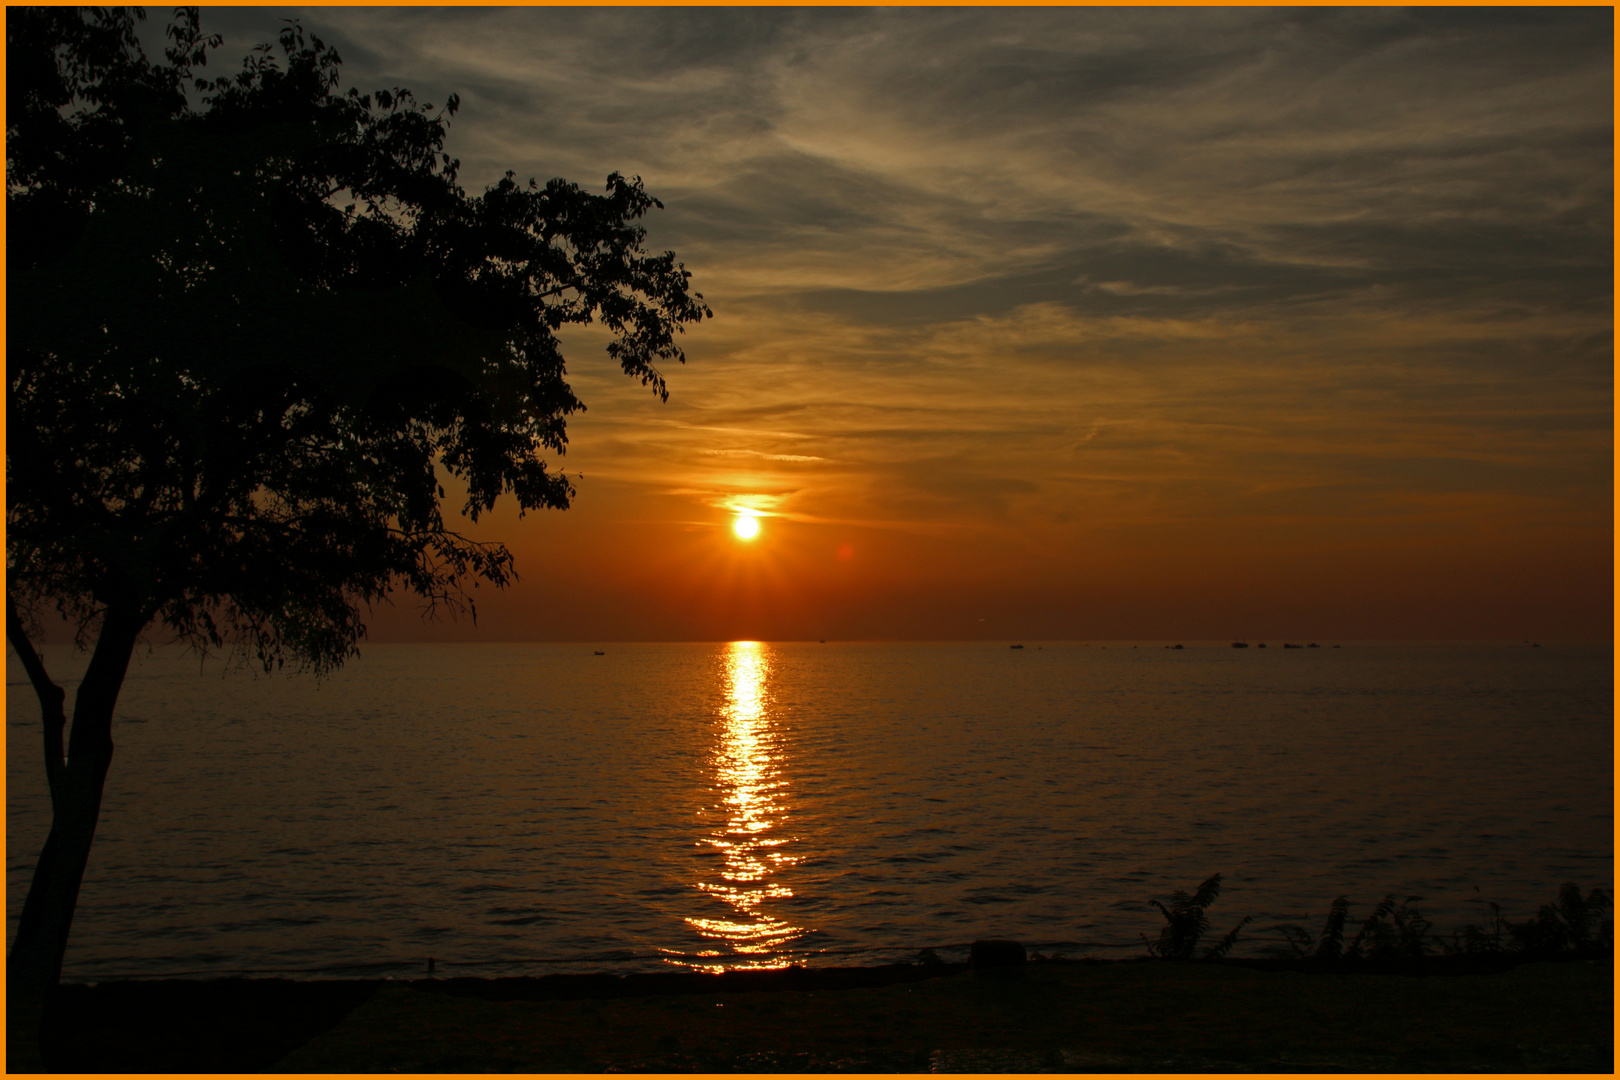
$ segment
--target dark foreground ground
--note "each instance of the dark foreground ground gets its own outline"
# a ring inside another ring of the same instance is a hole
[[[1427,963],[1423,972],[1321,971],[1281,963],[1051,962],[977,972],[955,965],[796,970],[754,973],[423,980],[410,982],[245,980],[132,982],[65,987],[46,1046],[47,1064],[60,1072],[1200,1072],[1614,1072],[1612,960],[1509,964],[1474,961],[1459,964]]]

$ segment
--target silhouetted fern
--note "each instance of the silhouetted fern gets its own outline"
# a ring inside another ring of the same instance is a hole
[[[1314,942],[1309,933],[1297,925],[1287,924],[1276,927],[1284,936],[1299,958],[1310,958],[1329,963],[1339,960],[1342,956],[1344,928],[1348,916],[1349,902],[1346,896],[1339,896],[1332,902],[1329,914],[1320,935]]]
[[[1504,949],[1504,933],[1509,926],[1503,918],[1500,905],[1493,901],[1483,901],[1483,897],[1475,897],[1487,905],[1491,914],[1490,926],[1475,924],[1465,924],[1453,931],[1450,943],[1442,942],[1442,949],[1448,955],[1473,955],[1501,953]],[[1478,885],[1474,886],[1476,894],[1480,891]]]
[[[1575,883],[1567,883],[1561,887],[1556,905],[1544,905],[1536,918],[1520,924],[1508,924],[1509,931],[1524,951],[1541,955],[1551,955],[1569,952],[1582,953],[1613,952],[1613,919],[1602,920],[1603,912],[1612,910],[1612,897],[1606,890],[1595,888],[1584,898]]]
[[[1164,915],[1167,925],[1162,929],[1157,942],[1148,942],[1149,954],[1163,959],[1192,960],[1200,940],[1209,928],[1207,909],[1220,894],[1221,875],[1217,873],[1201,884],[1192,895],[1178,889],[1172,893],[1168,907],[1156,899],[1149,901]],[[1219,942],[1204,953],[1203,959],[1215,959],[1226,955],[1236,941],[1239,933],[1252,917],[1246,917]]]
[[[1388,894],[1374,908],[1347,946],[1344,940],[1350,905],[1343,895],[1333,901],[1321,932],[1314,938],[1306,929],[1291,923],[1276,926],[1296,957],[1328,964],[1363,961],[1414,963],[1435,952],[1456,955],[1510,952],[1509,937],[1521,953],[1534,956],[1599,955],[1613,953],[1613,920],[1603,916],[1612,910],[1612,895],[1599,887],[1584,896],[1574,883],[1566,883],[1559,891],[1557,903],[1542,906],[1536,918],[1518,924],[1503,918],[1499,904],[1488,902],[1491,918],[1489,925],[1463,924],[1447,940],[1431,933],[1433,924],[1413,905],[1422,898],[1410,897],[1398,905],[1394,894]],[[1161,935],[1161,948],[1175,942],[1168,927]]]
[[[1408,906],[1422,898],[1409,896],[1405,902],[1397,907],[1394,894],[1388,894],[1375,908],[1345,952],[1346,959],[1421,960],[1425,954],[1424,938],[1432,925],[1419,911]]]

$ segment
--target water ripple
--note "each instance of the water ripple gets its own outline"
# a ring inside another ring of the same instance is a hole
[[[1158,919],[1146,902],[1223,871],[1228,885],[1212,915],[1216,925],[1319,921],[1334,895],[1368,906],[1388,892],[1416,896],[1441,930],[1478,917],[1487,898],[1526,918],[1565,880],[1604,885],[1612,878],[1612,675],[1607,648],[1381,647],[1233,656],[1229,649],[1107,650],[1053,644],[1019,653],[984,645],[732,645],[616,645],[608,657],[561,645],[369,647],[364,659],[324,682],[213,669],[161,652],[138,660],[120,705],[117,752],[65,969],[71,978],[198,971],[416,972],[431,954],[445,973],[500,974],[593,968],[773,966],[795,961],[902,959],[988,935],[1134,949]],[[8,723],[8,919],[14,924],[47,822],[35,727]],[[38,715],[24,684],[7,688],[11,716]],[[46,656],[68,686],[81,667],[59,649]]]

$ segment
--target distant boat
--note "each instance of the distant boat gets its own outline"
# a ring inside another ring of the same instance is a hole
[[[601,656],[605,655],[605,651],[594,651],[594,655]]]
[[[1247,642],[1238,641],[1232,643],[1232,648],[1248,648],[1249,646]]]
[[[1307,647],[1310,648],[1320,648],[1319,644],[1314,642],[1310,642]]]
[[[1025,646],[1022,644],[1014,644],[1009,646],[1012,649],[1024,649]]]
[[[1303,648],[1303,646],[1291,643],[1284,642],[1283,648],[1288,649],[1296,649]]]

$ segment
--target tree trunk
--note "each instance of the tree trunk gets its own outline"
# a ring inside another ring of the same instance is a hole
[[[76,694],[66,759],[61,758],[62,690],[50,681],[12,611],[8,613],[8,634],[29,672],[44,713],[47,776],[50,781],[53,814],[51,828],[35,868],[8,962],[8,1071],[44,1071],[38,1040],[47,1007],[58,983],[74,911],[99,815],[103,787],[112,756],[111,719],[136,639],[145,620],[135,611],[107,610],[93,655]]]

